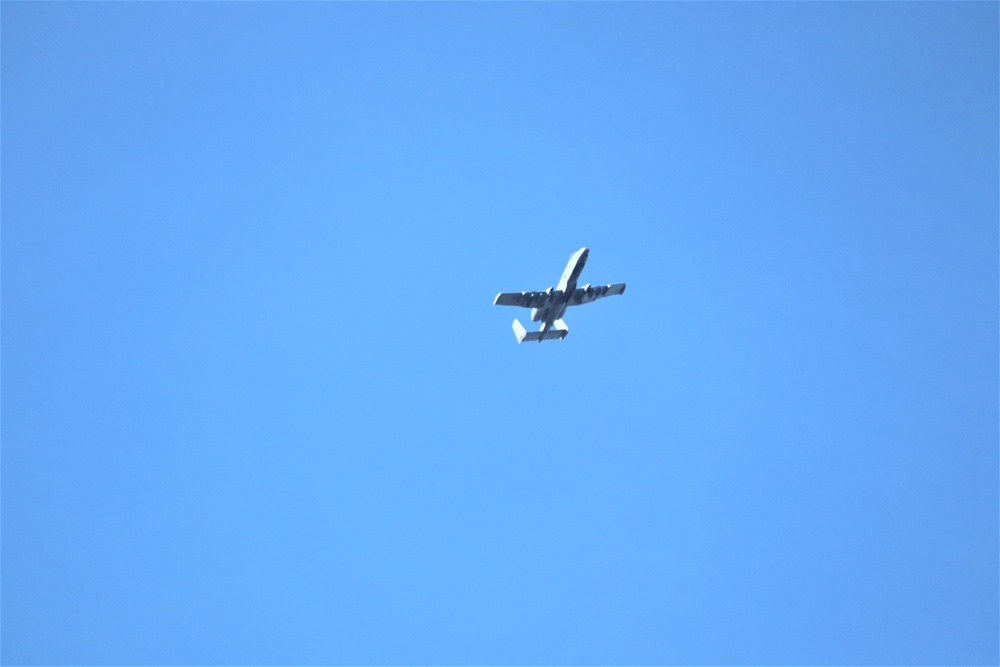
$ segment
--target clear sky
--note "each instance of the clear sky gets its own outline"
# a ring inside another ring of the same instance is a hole
[[[997,664],[999,660],[998,437],[998,3],[508,4],[2,3],[2,647],[4,664]],[[554,286],[571,252],[592,248],[582,283],[628,282],[626,294],[569,311],[566,340],[517,346],[510,323],[526,311],[491,306],[496,293]]]

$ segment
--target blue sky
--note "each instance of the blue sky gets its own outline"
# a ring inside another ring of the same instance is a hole
[[[11,664],[996,664],[1000,658],[998,581],[998,3],[510,4],[2,3],[2,663]],[[570,335],[562,342],[517,346],[509,322],[526,313],[490,305],[496,293],[554,286],[570,253],[591,247],[583,283],[628,282],[627,293],[567,313]]]

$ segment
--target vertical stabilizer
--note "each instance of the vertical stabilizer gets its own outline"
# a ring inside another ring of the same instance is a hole
[[[513,322],[512,327],[516,337],[519,344],[523,341],[527,334],[525,329],[515,317]]]

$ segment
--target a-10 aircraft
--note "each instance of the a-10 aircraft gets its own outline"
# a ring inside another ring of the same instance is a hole
[[[587,248],[582,248],[571,256],[556,288],[549,287],[546,291],[529,292],[499,293],[493,304],[531,308],[531,320],[537,322],[541,322],[541,328],[535,332],[527,332],[515,317],[512,327],[519,344],[525,340],[541,342],[545,340],[562,339],[568,334],[568,328],[561,318],[565,314],[567,307],[589,303],[603,297],[622,294],[626,287],[625,283],[597,286],[588,285],[578,288],[577,282],[590,252]]]

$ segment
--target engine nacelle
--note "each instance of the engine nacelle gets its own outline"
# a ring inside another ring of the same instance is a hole
[[[537,322],[542,320],[543,316],[542,309],[538,308],[532,308],[531,313],[531,320]]]

